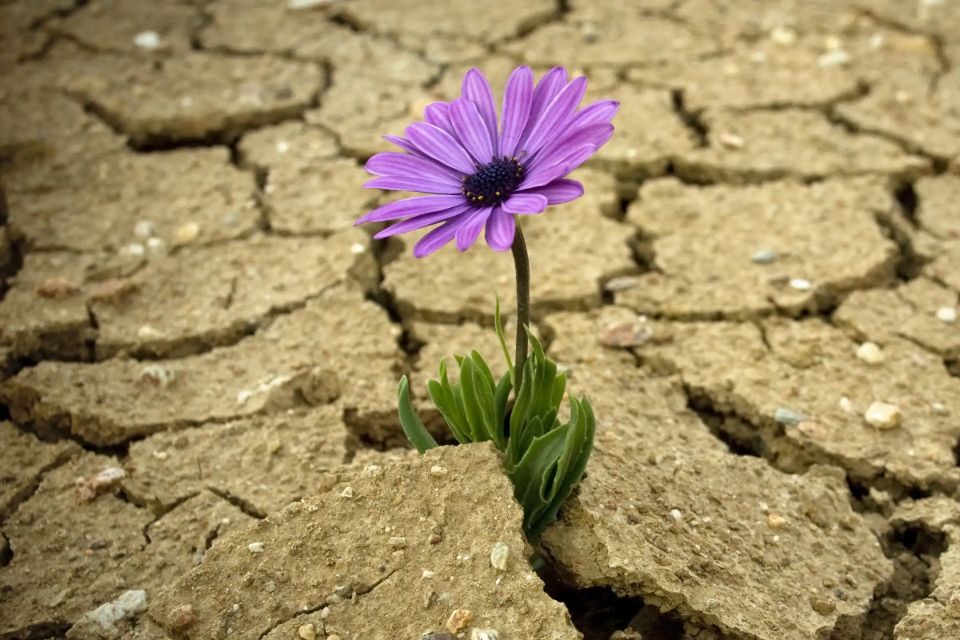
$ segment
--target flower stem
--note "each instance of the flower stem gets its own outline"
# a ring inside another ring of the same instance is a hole
[[[516,275],[517,303],[517,317],[514,383],[515,395],[520,391],[525,363],[527,357],[528,339],[525,328],[529,325],[530,302],[529,289],[530,277],[529,260],[525,242],[520,223],[517,221],[515,235],[512,247],[512,254],[514,259]]]

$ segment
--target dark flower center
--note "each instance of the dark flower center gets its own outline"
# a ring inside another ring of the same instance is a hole
[[[490,163],[478,167],[476,172],[463,178],[462,192],[469,202],[478,206],[491,206],[501,204],[519,185],[523,179],[525,170],[522,164],[514,157],[500,157],[493,159]]]

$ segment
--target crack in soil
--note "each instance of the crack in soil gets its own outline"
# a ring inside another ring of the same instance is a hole
[[[19,507],[35,495],[46,475],[69,462],[79,454],[80,450],[74,447],[60,453],[52,462],[38,470],[36,474],[31,478],[29,483],[13,496],[5,511],[0,514],[0,525],[18,511]],[[5,562],[0,562],[0,566],[4,566],[10,559]],[[7,548],[12,557],[12,549]]]
[[[893,637],[893,629],[904,615],[910,603],[926,598],[932,593],[935,581],[940,570],[939,557],[947,548],[946,535],[918,524],[900,526],[879,538],[884,554],[894,563],[894,573],[892,579],[877,592],[864,621],[862,640],[885,640]]]
[[[348,599],[353,603],[360,597],[370,593],[390,578],[399,570],[395,567],[389,570],[386,574],[370,584],[357,587],[348,586],[344,588],[338,587],[333,595],[324,600],[321,604],[298,610],[293,617],[281,620],[260,634],[259,639],[261,640],[283,624],[300,617],[321,611],[330,605]],[[330,602],[333,598],[337,602]]]
[[[257,520],[261,520],[267,516],[267,514],[248,501],[221,488],[210,485],[206,485],[206,489],[237,508],[246,515]]]

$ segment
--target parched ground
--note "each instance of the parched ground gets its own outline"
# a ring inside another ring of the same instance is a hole
[[[950,640],[960,632],[960,0],[453,0],[0,0],[0,638],[436,640],[853,640]],[[558,63],[590,77],[590,96],[620,99],[616,137],[579,173],[586,197],[525,222],[532,257],[535,325],[576,392],[592,399],[599,421],[595,453],[580,488],[542,539],[543,569],[533,572],[510,487],[488,446],[442,448],[421,459],[405,450],[395,411],[395,381],[408,373],[425,422],[441,431],[423,388],[442,357],[475,348],[500,362],[491,326],[494,294],[513,307],[511,257],[478,247],[414,260],[407,240],[376,241],[351,223],[384,196],[362,189],[363,162],[434,100],[454,97],[465,69],[480,66],[499,89],[510,70],[522,62],[541,72]]]

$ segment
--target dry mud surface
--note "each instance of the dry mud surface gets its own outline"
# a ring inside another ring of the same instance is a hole
[[[491,0],[486,3],[379,0],[0,0],[0,638],[446,640],[950,640],[960,635],[960,0]],[[498,293],[509,316],[515,303],[511,259],[481,247],[414,260],[408,240],[375,241],[352,221],[386,196],[363,189],[363,162],[434,100],[455,97],[464,70],[479,65],[497,89],[518,63],[543,71],[560,63],[590,77],[590,97],[621,100],[616,136],[578,174],[587,195],[525,222],[532,257],[534,328],[599,416],[596,449],[583,482],[535,550],[522,538],[520,512],[496,456],[486,445],[439,449],[422,458],[407,451],[395,414],[395,380],[407,373],[423,420],[440,436],[444,433],[424,389],[442,357],[477,349],[502,373],[491,314]]]

